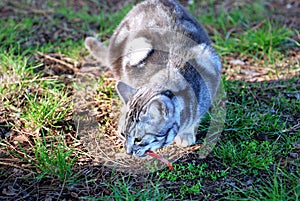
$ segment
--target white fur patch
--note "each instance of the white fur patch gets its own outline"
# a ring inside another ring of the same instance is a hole
[[[125,40],[128,35],[129,31],[126,26],[123,26],[122,29],[120,29],[118,34],[115,40],[115,43],[118,44],[119,44]]]
[[[129,42],[129,44],[126,48],[126,49],[123,61],[123,66],[125,66],[129,63],[130,66],[133,66],[138,64],[146,58],[151,50],[152,50],[152,46],[149,41],[145,38],[143,37],[139,37],[141,38],[137,38]]]
[[[133,22],[136,28],[137,27],[141,27],[142,26],[144,22],[145,14],[144,12],[141,12],[137,14],[134,16]]]

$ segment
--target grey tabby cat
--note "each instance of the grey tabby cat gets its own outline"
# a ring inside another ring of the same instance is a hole
[[[104,64],[110,66],[117,80],[117,91],[124,104],[121,110],[122,114],[119,123],[119,132],[124,142],[124,146],[127,153],[139,157],[144,157],[147,150],[154,150],[168,145],[175,140],[177,145],[184,147],[194,144],[196,140],[195,134],[202,117],[208,110],[219,86],[221,67],[220,59],[212,47],[211,42],[201,25],[175,0],[146,0],[133,8],[127,15],[116,29],[109,43],[109,47],[104,46],[96,38],[88,37],[85,42],[86,47],[92,55]]]

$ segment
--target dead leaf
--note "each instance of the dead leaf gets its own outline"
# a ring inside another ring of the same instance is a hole
[[[23,135],[19,135],[14,138],[14,144],[18,144],[19,143],[23,144],[25,142],[29,142],[29,140],[26,136],[22,134]]]

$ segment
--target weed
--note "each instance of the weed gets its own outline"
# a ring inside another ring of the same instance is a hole
[[[295,34],[287,27],[276,24],[276,22],[272,22],[266,18],[267,13],[264,7],[264,3],[260,1],[255,1],[252,3],[235,2],[229,9],[223,6],[217,10],[212,4],[205,2],[202,6],[208,7],[205,14],[194,12],[200,22],[206,26],[211,26],[215,27],[212,39],[215,43],[214,46],[218,51],[221,56],[234,53],[238,53],[242,55],[252,55],[253,58],[258,59],[263,59],[267,62],[274,63],[281,54],[283,44],[292,41],[296,45],[297,45],[296,41],[291,40],[291,36]],[[192,11],[196,9],[193,4],[189,6]]]
[[[165,179],[170,181],[183,180],[192,180],[197,178],[201,178],[201,177],[206,175],[206,174],[203,170],[208,166],[204,163],[205,164],[197,165],[193,164],[189,164],[186,166],[185,166],[181,164],[174,164],[174,171],[172,171],[166,170],[158,174],[160,179]]]
[[[170,194],[169,194],[161,189],[158,183],[154,184],[151,181],[150,184],[146,188],[138,189],[134,187],[130,184],[129,180],[124,178],[121,178],[110,184],[106,184],[107,188],[111,190],[109,191],[111,192],[109,196],[104,196],[100,198],[85,198],[83,199],[90,200],[104,200],[111,199],[119,201],[124,200],[138,200],[145,201],[150,200],[161,201],[166,199],[170,197]]]
[[[200,5],[206,8],[204,14],[195,12],[195,6],[192,4],[190,7],[199,21],[205,26],[208,25],[213,25],[215,28],[215,34],[219,33],[220,34],[226,36],[227,38],[230,36],[231,32],[237,29],[248,27],[252,22],[258,21],[262,21],[265,17],[267,13],[265,12],[264,5],[261,1],[255,1],[250,3],[244,2],[235,2],[232,6],[228,7],[223,5],[218,9],[214,6],[215,2],[213,1],[209,2],[205,1]]]
[[[113,31],[125,16],[131,9],[133,6],[133,4],[128,4],[130,5],[125,6],[122,10],[113,14],[107,15],[104,10],[101,10],[100,16],[101,18],[100,31],[99,37],[101,37],[107,35],[112,35]]]
[[[216,42],[215,47],[219,50],[220,54],[229,54],[235,52],[239,53],[242,55],[251,55],[257,59],[268,59],[269,62],[274,62],[276,57],[280,56],[280,51],[282,50],[283,44],[287,42],[287,39],[293,35],[291,30],[285,27],[280,26],[273,24],[269,21],[264,21],[260,27],[256,29],[249,28],[243,33],[232,34],[232,36],[227,38],[220,37],[220,35],[214,35]]]
[[[214,180],[225,177],[228,173],[226,170],[210,170],[208,169],[208,165],[206,163],[200,164],[194,164],[190,163],[185,165],[181,164],[174,164],[174,171],[165,170],[159,173],[158,174],[158,175],[160,179],[164,179],[170,181],[185,180],[183,181],[200,180],[203,178],[206,178]]]
[[[115,87],[115,83],[112,78],[105,78],[105,75],[102,75],[99,80],[97,86],[98,84],[99,97],[101,97],[101,99],[105,99],[109,100],[118,99],[118,95],[117,95]],[[101,100],[95,99],[99,101]],[[98,98],[97,96],[96,98]]]
[[[18,81],[22,79],[27,79],[31,76],[34,76],[34,70],[39,67],[39,63],[38,65],[34,65],[28,61],[30,59],[23,54],[16,48],[15,48],[8,51],[3,51],[0,55],[0,61],[1,77],[0,77],[3,81],[4,84],[16,83],[13,81]],[[18,56],[15,56],[14,53],[15,51],[18,52]],[[9,77],[10,79],[7,78]]]
[[[299,176],[299,170],[294,173],[289,173],[285,170],[280,169],[279,166],[276,166],[276,172],[269,172],[269,177],[265,181],[264,185],[259,186],[258,188],[254,187],[255,188],[241,189],[239,188],[234,191],[230,192],[230,195],[226,199],[233,200],[241,200],[242,196],[246,198],[242,200],[268,201],[273,200],[281,200],[292,201],[299,200],[300,191]]]
[[[199,194],[202,188],[203,188],[200,181],[199,180],[196,182],[197,183],[190,186],[189,185],[185,183],[180,187],[179,191],[182,197],[182,199],[188,194],[192,194],[194,195]]]
[[[41,137],[37,137],[35,141],[34,151],[35,157],[34,165],[40,170],[42,171],[42,175],[48,174],[51,175],[57,175],[61,181],[67,180],[73,175],[72,168],[77,158],[73,156],[74,150],[66,145],[64,142],[65,140],[62,134],[59,136],[51,139],[47,139],[43,134]]]
[[[47,91],[46,93],[40,96],[36,93],[32,95],[26,95],[27,102],[27,106],[25,110],[21,116],[26,120],[26,125],[34,130],[38,128],[47,127],[54,127],[60,121],[64,119],[71,110],[71,103],[69,99],[66,94],[58,95],[54,93],[51,93],[51,91]]]
[[[245,171],[251,172],[256,169],[264,170],[268,169],[270,165],[274,163],[275,160],[274,155],[274,150],[276,150],[276,146],[273,145],[268,142],[248,141],[244,142],[242,141],[233,143],[229,141],[220,143],[222,144],[214,149],[214,154],[220,157],[223,161],[223,163],[230,167],[245,167]]]

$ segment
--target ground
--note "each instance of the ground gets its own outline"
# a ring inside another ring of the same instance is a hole
[[[198,150],[193,150],[177,159],[174,165],[174,172],[164,168],[154,172],[119,171],[106,166],[95,156],[97,151],[93,152],[91,147],[85,144],[77,126],[78,119],[76,115],[89,111],[96,129],[83,134],[92,136],[98,132],[98,127],[105,131],[104,136],[109,137],[118,145],[115,135],[119,101],[114,89],[114,81],[107,67],[102,66],[90,57],[82,44],[86,36],[96,36],[106,44],[115,28],[136,1],[83,1],[79,0],[51,1],[32,0],[10,1],[5,0],[0,2],[0,56],[0,200],[194,200],[299,200],[300,194],[299,178],[300,122],[300,45],[300,2],[290,0],[246,1],[181,1],[187,8],[205,27],[222,59],[223,69],[223,84],[226,91],[226,119],[221,139],[213,151],[204,159],[200,157]],[[96,87],[96,94],[85,93],[86,97],[82,98],[75,88],[75,84],[90,78],[97,85],[88,87]],[[206,132],[206,122],[199,129],[199,133]],[[91,106],[97,107],[95,111],[89,110]]]

